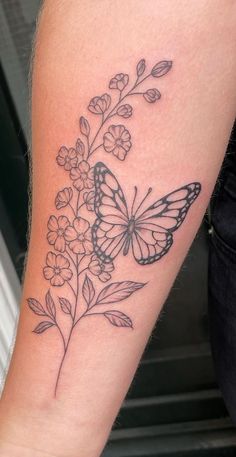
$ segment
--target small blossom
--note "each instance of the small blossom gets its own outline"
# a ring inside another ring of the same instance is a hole
[[[89,192],[85,192],[83,196],[84,202],[88,211],[94,211],[95,194],[94,190]]]
[[[67,188],[65,188],[61,191],[59,191],[56,197],[55,201],[55,205],[58,210],[62,208],[67,206],[71,200],[73,195],[73,192],[71,187]]]
[[[141,59],[138,63],[136,69],[137,75],[138,77],[142,76],[142,75],[144,72],[146,68],[146,66],[145,59]]]
[[[152,69],[151,74],[151,75],[156,78],[164,76],[165,74],[169,72],[172,67],[172,61],[164,61],[166,60],[158,62]]]
[[[128,104],[123,104],[125,105],[121,105],[117,110],[117,114],[122,117],[124,118],[128,118],[132,116],[132,110],[133,112],[132,106]]]
[[[88,120],[82,116],[81,116],[79,121],[80,129],[81,133],[86,136],[88,137],[90,132],[90,126]]]
[[[150,103],[153,103],[161,98],[161,93],[155,88],[151,89],[148,89],[143,95],[146,101]]]
[[[63,166],[66,171],[71,170],[72,168],[77,166],[77,154],[75,149],[73,148],[71,148],[69,149],[64,146],[62,146],[59,151],[56,159],[58,164],[61,166]]]
[[[93,175],[93,169],[91,169],[89,164],[87,163],[89,162],[82,160],[79,164],[77,168],[73,168],[70,173],[70,176],[73,181],[73,184],[76,189],[80,191],[84,189],[90,189],[92,188],[94,184]]]
[[[117,89],[120,91],[122,91],[127,85],[129,81],[129,77],[128,74],[120,73],[116,75],[110,80],[109,87],[111,89]]]
[[[50,280],[51,285],[54,286],[62,286],[66,281],[70,280],[72,276],[72,272],[69,267],[70,265],[68,259],[66,259],[63,255],[59,254],[57,255],[52,252],[48,252],[46,259],[46,265],[43,270],[44,274],[44,277],[48,280]]]
[[[112,262],[110,263],[106,263],[106,264],[101,261],[97,255],[93,255],[91,259],[88,267],[90,272],[94,275],[98,277],[102,282],[105,282],[111,279],[111,275],[110,273],[114,270],[114,266]]]
[[[103,94],[103,95],[99,97],[99,96],[94,97],[90,102],[88,107],[89,111],[95,114],[103,114],[109,107],[111,103],[111,99],[110,95],[106,94]]]
[[[47,223],[48,229],[49,231],[47,235],[47,239],[50,245],[54,245],[55,250],[60,251],[58,252],[63,252],[65,251],[66,243],[64,236],[66,228],[69,226],[69,221],[67,217],[65,216],[60,216],[57,218],[53,215],[49,217],[48,224]]]
[[[105,133],[103,139],[103,145],[105,150],[110,153],[111,152],[117,157],[121,160],[124,160],[128,151],[130,150],[132,144],[130,140],[131,140],[131,137],[129,131],[122,125],[112,125],[108,128],[108,132]]]
[[[88,221],[80,217],[74,219],[73,225],[66,228],[65,235],[65,239],[69,242],[69,246],[72,251],[77,254],[91,254],[93,250],[92,239],[91,231],[90,226]]]
[[[85,148],[84,144],[80,138],[78,138],[76,142],[76,148],[77,156],[79,160],[79,163],[82,159],[83,160],[85,152]]]

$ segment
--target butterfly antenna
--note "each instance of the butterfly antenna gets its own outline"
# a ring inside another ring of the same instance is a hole
[[[136,215],[138,211],[141,207],[148,196],[152,191],[152,188],[150,187],[147,192],[146,194],[138,206],[134,214],[134,216]]]
[[[136,200],[137,194],[137,188],[135,185],[134,190],[134,196],[131,209],[131,216],[133,216],[134,206]]]

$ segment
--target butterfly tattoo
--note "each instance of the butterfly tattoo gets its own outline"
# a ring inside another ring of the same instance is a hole
[[[113,173],[102,162],[98,162],[94,168],[95,190],[95,211],[97,218],[92,228],[92,237],[94,250],[98,257],[105,263],[112,262],[121,251],[126,256],[131,248],[134,258],[138,264],[143,265],[151,264],[157,261],[167,253],[173,243],[173,234],[182,224],[191,206],[198,196],[201,190],[201,184],[197,182],[190,183],[168,194],[145,208],[145,203],[148,196],[152,191],[151,187],[140,203],[136,204],[137,194],[137,188],[135,187],[134,197],[131,210],[129,210],[122,189]]]

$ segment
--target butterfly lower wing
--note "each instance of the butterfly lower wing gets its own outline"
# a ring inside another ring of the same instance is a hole
[[[169,250],[173,242],[173,232],[178,229],[183,222],[192,204],[196,199],[201,191],[201,187],[200,183],[195,182],[182,187],[168,194],[164,197],[153,204],[136,216],[136,227],[132,245],[133,247],[133,253],[137,262],[142,265],[154,263],[166,254]]]
[[[124,195],[120,186],[117,180],[110,170],[101,162],[98,162],[94,168],[95,192],[95,211],[97,218],[92,228],[92,238],[95,252],[103,262],[107,263],[112,261],[118,254],[126,243],[127,236],[126,235],[128,220],[128,211]]]
[[[140,265],[144,265],[151,264],[157,261],[166,254],[169,250],[173,242],[173,237],[170,231],[164,230],[160,227],[156,227],[155,232],[151,230],[147,229],[137,229],[134,233],[132,239],[132,246],[133,254],[135,259]]]

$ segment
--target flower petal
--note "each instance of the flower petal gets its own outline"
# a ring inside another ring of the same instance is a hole
[[[80,178],[79,178],[73,182],[74,187],[78,190],[80,191],[84,189],[84,181]]]
[[[77,233],[74,227],[70,226],[68,226],[65,231],[64,236],[66,240],[67,241],[71,241],[76,239],[77,237]]]
[[[46,260],[46,264],[50,267],[55,267],[56,263],[56,254],[50,251],[47,254]]]
[[[51,282],[50,280],[52,286],[62,286],[64,283],[65,282],[61,275],[55,275],[51,280]]]
[[[69,221],[67,217],[65,216],[59,216],[58,220],[58,224],[59,228],[64,229],[69,226]]]
[[[57,234],[56,231],[49,231],[47,234],[47,239],[49,243],[49,244],[54,245],[55,242],[57,238]]]
[[[54,272],[53,268],[49,267],[44,267],[43,270],[44,275],[47,280],[49,280],[54,276]]]
[[[92,242],[91,242],[87,240],[86,240],[83,242],[84,246],[84,247],[86,254],[89,254],[93,252],[93,246]]]
[[[78,166],[78,167],[80,171],[80,172],[85,173],[86,173],[90,170],[90,166],[89,166],[88,162],[87,162],[83,160],[83,161],[80,162]]]
[[[107,132],[103,137],[103,145],[106,151],[108,152],[112,152],[115,146],[115,142],[114,138],[111,133]]]
[[[86,232],[89,228],[89,222],[81,217],[77,217],[79,218],[75,218],[73,223],[74,227],[78,234],[82,234]]]
[[[106,282],[111,279],[111,275],[108,273],[104,271],[105,272],[103,272],[99,275],[99,279],[103,282]]]
[[[66,245],[65,240],[63,236],[58,236],[57,238],[54,246],[56,250],[60,252],[64,252],[65,250]]]
[[[61,274],[62,278],[66,281],[70,280],[72,276],[72,272],[71,270],[67,268],[63,268],[61,272]]]
[[[52,231],[57,231],[58,227],[58,222],[57,218],[53,215],[49,217],[48,224],[47,225],[49,230]]]
[[[75,240],[70,242],[69,246],[72,251],[77,254],[85,254],[85,250],[84,246],[82,242],[78,240]]]
[[[67,258],[62,255],[58,254],[56,257],[56,266],[60,268],[68,268],[70,264]]]

